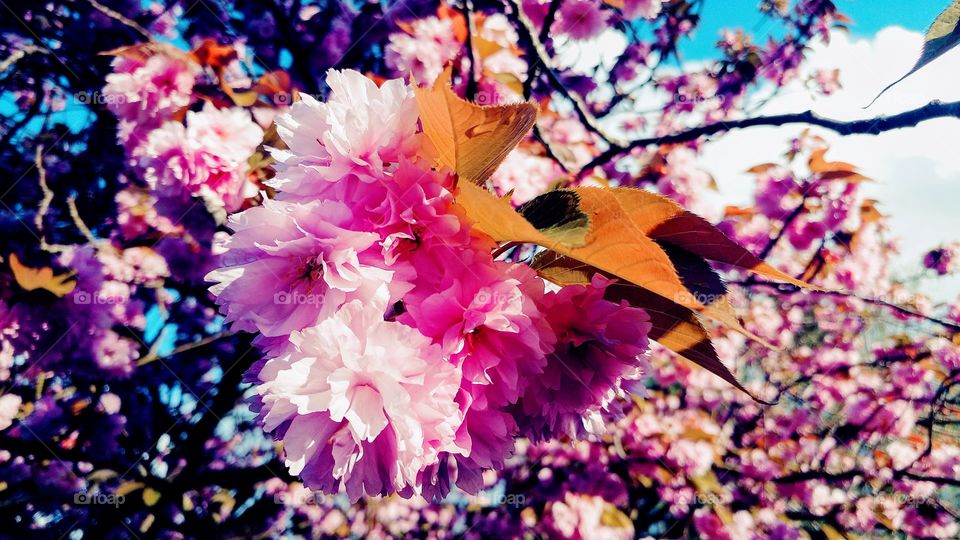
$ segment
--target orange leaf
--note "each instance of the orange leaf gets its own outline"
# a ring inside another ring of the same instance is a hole
[[[211,67],[217,70],[223,69],[232,61],[237,58],[237,52],[233,46],[229,45],[220,45],[214,38],[207,38],[191,54],[196,61],[202,65]]]
[[[49,291],[60,298],[73,291],[76,286],[77,282],[71,279],[76,272],[70,272],[65,274],[55,275],[50,267],[44,267],[36,269],[25,266],[20,262],[16,254],[10,253],[9,262],[15,280],[20,287],[27,291],[42,289]]]
[[[755,174],[762,174],[772,169],[780,167],[779,165],[772,163],[766,163],[758,165],[752,167],[745,172]]]
[[[461,183],[455,200],[467,211],[469,218],[476,222],[483,232],[497,241],[506,241],[538,244],[549,248],[558,247],[562,244],[568,246],[579,246],[584,244],[589,230],[589,218],[578,210],[577,196],[570,191],[554,191],[538,198],[524,206],[530,217],[529,221],[511,206],[509,195],[499,199],[483,188],[471,183]]]
[[[711,261],[727,264],[775,280],[790,283],[800,287],[819,289],[811,284],[798,280],[766,263],[733,241],[706,220],[686,210],[670,199],[641,189],[631,188],[617,188],[607,189],[586,187],[573,189],[580,197],[582,211],[593,218],[593,212],[602,212],[610,208],[616,208],[618,213],[629,222],[630,231],[643,234],[650,238],[677,246]]]
[[[449,66],[438,78],[431,88],[414,87],[424,132],[436,150],[440,163],[448,167],[461,177],[476,183],[483,183],[531,128],[536,120],[537,108],[534,102],[495,106],[482,106],[467,102],[455,94],[450,86],[451,69]]]
[[[849,163],[843,162],[826,162],[824,158],[827,148],[821,148],[812,152],[808,161],[808,165],[811,171],[817,174],[831,172],[853,172],[857,170],[857,167]]]
[[[756,210],[752,208],[745,208],[734,206],[726,206],[724,210],[724,218],[737,217],[748,217],[752,216],[756,214]]]
[[[441,3],[437,10],[438,19],[447,19],[451,21],[454,37],[460,44],[465,43],[468,33],[468,26],[465,18],[462,12],[445,4]]]

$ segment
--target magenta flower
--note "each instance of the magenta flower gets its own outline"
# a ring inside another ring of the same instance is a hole
[[[616,304],[603,299],[603,294],[609,282],[597,275],[591,286],[569,286],[556,293],[549,293],[544,300],[544,312],[557,338],[556,349],[547,356],[547,362],[542,374],[531,378],[518,405],[518,421],[523,432],[536,439],[547,439],[559,432],[580,436],[595,430],[595,425],[602,425],[600,414],[621,392],[621,383],[640,378],[643,374],[641,358],[648,350],[649,316],[642,309]]]
[[[356,299],[366,304],[376,303],[386,309],[389,295],[386,285],[391,281],[392,272],[383,268],[384,264],[375,245],[379,238],[376,234],[348,230],[353,215],[346,206],[335,201],[316,201],[304,204],[279,201],[265,200],[263,206],[252,208],[231,217],[229,223],[235,234],[225,243],[224,267],[208,274],[207,280],[218,283],[211,288],[227,319],[237,329],[262,332],[266,336],[281,336],[308,327],[331,315],[346,302]]]

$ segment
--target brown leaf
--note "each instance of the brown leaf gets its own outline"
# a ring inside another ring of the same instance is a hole
[[[763,339],[745,329],[730,302],[726,286],[720,277],[710,266],[706,260],[682,248],[677,247],[665,242],[657,241],[658,245],[663,249],[677,270],[678,275],[691,297],[701,304],[705,306],[704,313],[732,329],[769,348],[774,348]]]
[[[811,152],[808,162],[809,169],[816,174],[835,172],[853,172],[857,170],[856,166],[846,162],[837,161],[835,162],[827,162],[825,159],[826,148],[820,148]]]
[[[602,212],[607,208],[616,208],[622,219],[628,220],[630,230],[685,249],[708,260],[733,266],[775,280],[790,283],[804,288],[819,289],[811,284],[798,280],[768,264],[733,241],[706,220],[686,210],[668,198],[637,188],[577,188],[572,190],[580,196],[580,208],[593,219],[593,212]]]
[[[264,74],[258,79],[251,89],[261,94],[271,96],[278,94],[286,94],[290,92],[292,83],[290,76],[285,70],[275,70]]]
[[[858,172],[858,168],[852,164],[840,161],[831,162],[825,161],[826,148],[821,148],[812,152],[808,162],[809,170],[823,180],[842,180],[852,183],[872,180],[870,178],[863,175]]]
[[[133,45],[125,46],[98,53],[104,56],[116,56],[144,62],[151,57],[157,55],[164,55],[173,58],[187,60],[192,58],[187,53],[167,43],[153,42],[147,42]]]
[[[762,174],[772,169],[779,168],[779,165],[774,163],[766,163],[754,166],[745,172],[752,174]]]
[[[468,102],[456,95],[450,86],[452,68],[448,67],[438,78],[431,88],[414,87],[423,129],[435,149],[441,163],[463,178],[480,185],[492,174],[507,155],[532,127],[536,119],[537,105],[533,102],[493,106],[482,106]]]

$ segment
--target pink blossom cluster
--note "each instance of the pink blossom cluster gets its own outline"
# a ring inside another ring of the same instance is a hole
[[[156,54],[144,59],[118,57],[113,61],[114,72],[106,77],[107,83],[103,90],[107,105],[119,120],[118,138],[127,150],[131,151],[145,141],[148,133],[178,111],[190,105],[193,99],[193,88],[200,70],[198,66],[185,58],[176,58],[163,54]]]
[[[167,261],[155,251],[146,247],[133,247],[121,250],[107,244],[96,247],[90,245],[72,246],[61,254],[59,262],[77,271],[77,284],[73,291],[59,302],[59,308],[67,311],[72,326],[67,339],[76,341],[70,355],[76,355],[78,350],[88,350],[96,367],[111,376],[120,377],[129,376],[135,368],[135,363],[141,354],[141,345],[133,333],[122,335],[113,329],[123,326],[142,331],[146,325],[146,304],[138,295],[138,290],[155,287],[171,274]],[[75,366],[81,370],[87,366]]]
[[[249,111],[239,107],[219,108],[208,101],[200,111],[188,110],[194,99],[193,91],[201,72],[200,67],[185,55],[159,52],[143,60],[119,56],[114,62],[114,73],[108,76],[103,92],[108,105],[119,121],[118,136],[138,174],[157,196],[178,199],[191,196],[200,197],[211,211],[236,211],[248,197],[257,195],[257,187],[247,180],[247,162],[262,140],[264,131],[253,119]],[[185,121],[176,119],[176,114],[184,114]],[[126,227],[140,227],[131,223]]]
[[[306,96],[277,120],[278,132],[289,149],[274,151],[279,173],[270,184],[279,191],[275,198],[228,218],[233,234],[224,244],[223,267],[208,275],[223,314],[235,329],[254,332],[265,357],[249,374],[257,389],[257,409],[266,429],[283,442],[287,466],[309,486],[332,494],[344,489],[351,499],[393,493],[440,498],[455,485],[472,493],[483,487],[482,471],[502,468],[520,434],[536,439],[596,432],[605,417],[619,413],[618,398],[642,376],[650,320],[643,310],[603,299],[607,280],[551,291],[528,265],[494,260],[492,241],[474,230],[455,201],[455,176],[431,169],[418,127],[418,108],[411,88],[399,79],[379,85],[355,71],[330,71],[326,80],[332,91],[326,103]]]
[[[401,76],[411,75],[416,80],[422,83],[432,83],[440,74],[446,65],[455,59],[460,54],[461,44],[456,38],[452,19],[430,16],[413,20],[406,30],[390,34],[385,57],[387,64]]]
[[[138,164],[149,187],[156,192],[173,196],[184,193],[201,198],[212,209],[224,208],[228,211],[238,210],[245,200],[257,194],[257,187],[247,179],[247,159],[253,154],[263,137],[263,129],[255,123],[247,110],[237,107],[220,109],[208,102],[200,112],[187,111],[185,122],[169,121],[149,133],[143,146],[134,151],[133,156],[139,158]]]

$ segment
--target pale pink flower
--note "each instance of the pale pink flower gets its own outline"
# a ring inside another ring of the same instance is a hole
[[[663,0],[624,0],[622,11],[625,17],[630,20],[641,18],[652,20],[656,18],[661,13]]]
[[[150,133],[146,143],[133,154],[138,158],[149,188],[174,195],[181,191],[203,198],[211,209],[225,208],[229,211],[239,210],[244,200],[256,195],[256,186],[247,180],[247,160],[253,153],[262,138],[263,130],[253,122],[248,112],[241,109],[219,110],[209,104],[200,112],[188,112],[185,126],[178,122],[168,122]]]
[[[443,359],[440,349],[412,328],[393,322],[385,322],[380,311],[353,300],[319,325],[291,335],[292,351],[268,362],[259,373],[262,418],[268,431],[278,430],[284,444],[287,464],[292,474],[300,475],[309,487],[336,494],[342,485],[353,502],[363,495],[386,495],[395,491],[408,496],[418,492],[417,475],[424,467],[436,463],[440,451],[460,451],[453,443],[462,418],[454,399],[459,388],[459,372]]]
[[[546,524],[554,538],[573,540],[628,540],[634,537],[633,526],[619,527],[607,524],[604,518],[612,505],[599,496],[571,493],[564,493],[564,500],[551,503],[549,512],[545,517]]]
[[[553,160],[545,157],[536,156],[518,148],[509,153],[507,157],[489,179],[499,196],[512,192],[511,202],[516,205],[522,204],[547,191],[550,186],[559,181],[564,175],[562,168]]]
[[[176,58],[162,54],[156,54],[143,61],[120,57],[113,61],[114,73],[107,75],[103,92],[107,107],[120,119],[119,139],[129,151],[144,142],[148,131],[159,126],[174,113],[190,104],[192,100],[192,93],[199,67],[185,59]]]
[[[288,146],[288,150],[272,150],[277,162],[278,176],[271,181],[272,186],[284,192],[284,196],[317,196],[348,173],[358,173],[380,178],[387,167],[400,161],[402,157],[412,157],[419,148],[420,140],[417,134],[418,110],[411,88],[399,79],[386,81],[379,87],[370,79],[353,70],[339,71],[329,70],[326,83],[332,88],[327,102],[320,102],[305,94],[300,101],[292,105],[289,112],[276,118],[278,133]]]
[[[409,21],[410,32],[403,31],[391,33],[385,56],[387,64],[402,77],[412,76],[418,84],[431,84],[441,73],[445,65],[453,60],[460,54],[461,44],[455,37],[452,20],[431,16]]]
[[[134,370],[136,361],[139,356],[139,347],[133,340],[123,337],[111,330],[105,330],[93,347],[94,360],[101,369],[115,376],[125,377],[130,375]]]
[[[263,139],[264,130],[253,121],[250,112],[240,107],[218,108],[208,101],[201,112],[189,112],[186,119],[187,125],[187,136],[197,146],[217,155],[232,163],[243,164],[254,152]]]
[[[15,394],[5,394],[0,397],[0,431],[4,430],[11,426],[16,417],[19,412],[20,407],[22,403],[22,398]]]

